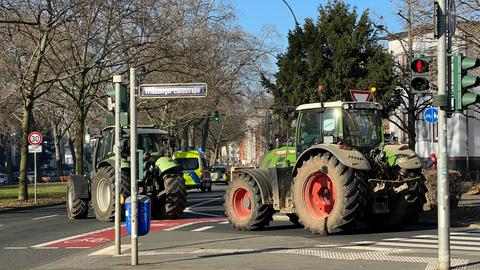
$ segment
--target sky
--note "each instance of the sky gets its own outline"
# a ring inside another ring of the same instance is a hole
[[[286,50],[287,44],[287,32],[295,27],[295,22],[291,12],[282,0],[231,0],[237,11],[239,23],[246,31],[255,34],[260,34],[264,27],[275,27],[279,34],[278,45],[282,50]],[[397,32],[401,31],[401,26],[398,20],[396,0],[343,0],[352,6],[356,6],[359,14],[365,9],[369,9],[371,18],[374,22],[385,25],[390,32]],[[299,24],[303,26],[305,18],[309,17],[316,20],[318,13],[318,6],[327,4],[327,0],[287,0],[295,15]]]

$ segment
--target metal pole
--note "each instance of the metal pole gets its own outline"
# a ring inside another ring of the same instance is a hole
[[[121,131],[120,122],[120,91],[122,80],[121,75],[113,75],[113,82],[115,86],[115,135],[114,133],[115,141],[114,149],[115,157],[115,255],[121,255],[121,221],[120,192],[120,172],[121,174],[120,161],[121,158],[120,153],[120,129]]]
[[[438,123],[439,127],[438,161],[437,174],[437,184],[438,214],[438,237],[439,241],[438,245],[439,267],[440,270],[446,270],[450,269],[450,249],[449,232],[450,228],[449,219],[449,191],[447,144],[447,123],[446,112],[441,108],[439,108],[439,119]],[[438,0],[440,9],[439,20],[439,37],[437,43],[438,71],[438,95],[443,97],[446,93],[446,9],[446,0]]]
[[[37,165],[36,152],[34,152],[34,201],[36,204],[37,200]]]
[[[137,121],[136,114],[137,110],[136,105],[136,84],[135,69],[130,67],[130,154],[131,198],[131,265],[138,265],[138,224],[137,220],[138,216],[137,193],[137,172],[138,174],[137,165],[138,167],[137,158]]]

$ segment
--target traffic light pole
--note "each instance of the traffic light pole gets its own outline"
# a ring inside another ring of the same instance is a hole
[[[443,107],[439,107],[438,124],[438,156],[437,179],[438,216],[438,250],[439,270],[450,270],[450,247],[449,234],[450,230],[449,217],[450,213],[449,204],[449,186],[447,157],[447,121],[446,112]],[[438,71],[438,96],[446,96],[446,16],[446,0],[438,0],[440,10],[438,26],[439,37],[437,43]]]
[[[137,159],[137,114],[136,91],[136,83],[135,68],[130,68],[130,164],[131,198],[131,259],[131,265],[133,266],[138,264],[138,218],[137,177],[138,172],[137,168],[138,164]]]
[[[115,154],[115,255],[121,255],[121,218],[120,195],[120,173],[121,175],[120,162],[121,157],[120,154],[120,96],[120,91],[122,80],[121,75],[113,75],[113,81],[115,89],[115,132],[114,136],[115,140],[114,150]]]

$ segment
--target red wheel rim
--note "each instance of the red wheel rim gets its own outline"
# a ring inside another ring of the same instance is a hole
[[[336,197],[335,190],[333,183],[329,177],[325,174],[321,172],[317,172],[310,176],[306,183],[304,197],[306,206],[308,210],[312,216],[318,219],[322,219],[330,215],[330,214],[333,209]]]
[[[245,188],[239,187],[234,192],[232,200],[233,210],[233,211],[238,218],[243,219],[249,217],[250,213],[251,213],[252,203],[251,194]]]

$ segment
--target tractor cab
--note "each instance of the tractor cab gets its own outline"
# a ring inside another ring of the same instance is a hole
[[[368,150],[378,147],[383,141],[383,136],[381,116],[382,105],[371,102],[339,102],[315,103],[300,105],[297,109],[298,113],[296,137],[296,151],[298,155],[314,145],[321,144],[336,144],[360,150]]]

